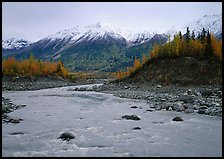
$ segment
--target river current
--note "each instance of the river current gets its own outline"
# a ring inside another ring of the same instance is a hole
[[[18,117],[24,120],[17,124],[11,123],[6,123],[2,124],[2,156],[75,156],[146,156],[155,157],[159,156],[163,157],[186,156],[198,156],[205,157],[207,156],[222,157],[222,117],[217,117],[198,114],[188,114],[180,112],[168,111],[148,111],[149,105],[146,101],[138,100],[124,99],[108,94],[94,92],[88,91],[82,92],[68,91],[76,87],[70,86],[68,87],[55,88],[32,91],[18,91],[2,92],[2,96],[10,99],[15,104],[25,104],[26,107],[18,109],[8,114],[12,117]],[[58,138],[60,134],[67,131],[72,132],[76,137],[69,141],[64,141]],[[133,115],[141,117],[139,121],[121,119],[125,115]],[[181,116],[184,121],[180,122],[171,121],[176,116]],[[130,108],[137,105],[136,109]],[[134,127],[140,127],[135,131]],[[90,87],[93,85],[88,85],[85,87]]]

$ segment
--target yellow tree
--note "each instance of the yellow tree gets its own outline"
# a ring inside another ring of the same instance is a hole
[[[135,70],[141,67],[141,63],[140,60],[135,57],[134,62],[134,70]]]
[[[145,54],[143,54],[142,57],[142,64],[146,63],[147,59]]]
[[[155,44],[153,47],[152,51],[150,53],[150,58],[152,59],[153,58],[157,58],[158,57],[159,47],[159,46]]]
[[[215,56],[221,60],[222,60],[222,40],[217,40],[213,34],[211,34],[212,47],[213,47],[214,52]]]
[[[117,79],[120,80],[122,79],[122,72],[120,70],[115,74],[117,75]]]

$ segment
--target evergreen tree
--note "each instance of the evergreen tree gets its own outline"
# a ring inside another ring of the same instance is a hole
[[[191,37],[191,39],[195,40],[195,34],[193,30]]]
[[[201,38],[201,33],[198,33],[197,39],[200,40]]]
[[[179,33],[180,39],[181,41],[182,37],[181,31]]]
[[[213,56],[213,49],[212,44],[211,35],[208,29],[206,39],[205,52],[205,56],[208,58]]]
[[[203,28],[200,38],[202,41],[206,38],[206,33],[205,28]]]
[[[186,36],[186,41],[189,42],[190,38],[190,32],[189,27],[187,27]]]

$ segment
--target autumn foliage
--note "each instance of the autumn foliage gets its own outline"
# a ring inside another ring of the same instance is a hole
[[[115,74],[117,75],[117,79],[120,80],[125,77],[127,77],[134,73],[137,69],[141,68],[143,64],[147,62],[147,60],[152,59],[155,59],[155,63],[160,58],[170,58],[188,56],[210,59],[216,59],[220,61],[222,61],[222,40],[220,40],[216,39],[214,35],[207,31],[203,28],[203,29],[200,34],[196,38],[194,31],[191,34],[189,28],[187,28],[187,31],[184,38],[180,32],[176,35],[174,35],[174,40],[173,38],[172,42],[169,35],[168,42],[162,45],[159,45],[155,44],[152,49],[149,53],[149,59],[146,59],[145,55],[142,56],[142,62],[141,64],[140,60],[135,58],[133,66],[129,68],[127,68],[127,71],[121,72],[123,71],[119,71]]]
[[[128,71],[123,71],[119,70],[116,74],[118,80],[121,80],[122,78],[130,76],[132,74],[142,67],[142,66],[147,60],[147,58],[145,54],[143,54],[142,59],[142,63],[139,58],[138,60],[135,56],[134,61],[134,62],[132,67],[128,67],[127,70]]]
[[[163,45],[160,46],[155,44],[152,50],[149,54],[151,59],[164,58],[168,57],[172,57],[189,56],[203,58],[216,58],[221,61],[222,61],[222,40],[219,40],[215,38],[215,36],[208,31],[206,32],[204,28],[197,38],[194,37],[194,33],[193,31],[191,36],[189,29],[185,35],[185,38],[182,36],[180,31],[179,34],[175,35],[173,41],[169,40],[171,39],[169,38],[168,42]]]
[[[3,60],[2,63],[2,73],[5,75],[14,75],[31,76],[35,76],[54,75],[59,76],[65,78],[69,77],[68,76],[68,72],[67,68],[64,67],[61,61],[57,62],[43,61],[37,60],[31,55],[29,58],[29,59],[19,61],[17,60],[13,57],[8,57],[8,58]]]

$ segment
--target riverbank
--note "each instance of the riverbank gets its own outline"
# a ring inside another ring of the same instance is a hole
[[[67,86],[71,86],[89,84],[97,84],[105,82],[108,79],[91,79],[85,78],[87,79],[81,78],[83,79],[78,79],[72,82],[66,79],[54,76],[39,77],[35,77],[23,76],[25,77],[17,76],[5,76],[3,77],[2,78],[2,91],[18,91],[37,90],[51,88],[62,87]]]
[[[218,85],[216,86],[206,85],[192,86],[194,85],[189,86],[171,85],[151,85],[147,83],[129,83],[122,81],[120,82],[114,82],[108,83],[98,87],[93,87],[92,91],[101,92],[111,94],[123,98],[135,99],[146,100],[149,104],[151,108],[147,111],[154,110],[163,110],[170,111],[172,110],[182,112],[203,114],[215,116],[222,116],[222,86]],[[79,89],[83,91],[82,87]]]
[[[75,85],[75,84],[59,77],[52,76],[42,77],[30,77],[26,76],[22,77],[16,76],[4,76],[2,79],[2,91],[21,91],[32,90],[36,90],[50,88],[58,87],[69,86]]]
[[[53,77],[45,78],[41,77],[39,78],[21,77],[17,78],[7,77],[3,77],[2,82],[2,91],[15,91],[36,90],[49,88],[69,86],[73,86],[85,84],[90,84],[105,83],[100,86],[95,86],[91,88],[86,88],[82,87],[73,89],[70,89],[70,91],[93,91],[116,95],[118,97],[131,99],[135,99],[146,100],[149,105],[148,111],[159,110],[164,110],[169,111],[173,110],[178,112],[195,113],[216,116],[222,116],[222,85],[192,85],[184,86],[172,84],[173,85],[164,85],[144,83],[138,83],[140,82],[132,83],[124,81],[104,82],[107,80],[98,80],[94,79],[79,81],[72,83],[66,80]]]

